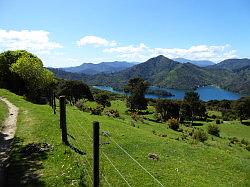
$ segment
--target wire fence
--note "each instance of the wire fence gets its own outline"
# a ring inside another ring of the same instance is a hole
[[[90,184],[93,185],[93,181],[92,174],[93,168],[92,164],[93,160],[93,153],[92,155],[93,148],[91,147],[93,142],[93,137],[88,133],[86,129],[87,129],[86,126],[91,124],[86,124],[86,122],[80,122],[76,117],[72,115],[72,112],[67,112],[67,127],[69,131],[68,135],[71,140],[69,144],[70,147],[74,149],[77,154],[76,158],[79,164],[80,163],[86,163],[87,167],[88,168],[86,173],[88,177]],[[134,164],[136,166],[142,169],[145,174],[152,178],[152,181],[159,186],[164,186],[151,172],[130,154],[128,150],[127,150],[116,140],[108,134],[108,135],[105,136],[112,142],[113,142],[117,149],[121,150]],[[133,186],[130,184],[135,184],[135,182],[130,178],[131,183],[118,168],[117,166],[104,149],[100,146],[99,145],[101,158],[103,158],[107,161],[105,163],[109,164],[109,168],[113,168],[113,170],[120,178],[122,180],[124,184],[130,187]],[[112,186],[104,172],[105,171],[100,170],[100,177],[102,183],[102,181],[108,186]],[[77,149],[83,148],[85,152],[83,152]],[[101,159],[102,163],[103,163],[104,159]],[[71,145],[71,141],[73,144],[75,145]],[[144,180],[142,179],[137,179],[140,180]]]

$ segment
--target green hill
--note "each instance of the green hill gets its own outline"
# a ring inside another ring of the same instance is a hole
[[[151,85],[164,87],[168,88],[189,89],[194,89],[200,86],[212,85],[216,85],[228,90],[240,93],[246,95],[250,95],[249,84],[250,86],[250,74],[249,63],[250,59],[227,60],[215,65],[206,67],[199,67],[193,64],[189,63],[180,63],[167,58],[161,55],[154,58],[152,58],[143,63],[134,66],[125,70],[119,72],[108,74],[97,74],[93,76],[89,75],[79,74],[74,74],[61,71],[59,74],[58,70],[52,70],[56,75],[60,77],[74,79],[78,79],[82,80],[90,85],[107,85],[119,88],[122,88],[124,84],[127,84],[128,80],[136,77],[140,77],[149,82]]]
[[[245,145],[239,142],[250,141],[250,127],[242,125],[237,121],[232,121],[221,123],[221,138],[210,135],[205,143],[197,142],[189,138],[184,138],[185,133],[193,129],[182,125],[183,132],[173,131],[165,124],[153,122],[153,107],[149,106],[149,114],[145,115],[143,121],[132,122],[131,116],[126,113],[125,102],[120,100],[112,101],[111,107],[104,110],[116,109],[120,114],[120,118],[107,117],[104,112],[102,116],[95,116],[87,112],[83,112],[72,106],[67,105],[67,116],[68,138],[71,146],[66,146],[61,143],[61,136],[58,111],[55,116],[48,105],[37,105],[26,101],[21,97],[4,90],[0,90],[0,95],[5,97],[18,106],[20,110],[15,139],[13,144],[14,148],[11,153],[6,186],[76,186],[81,185],[92,186],[92,121],[99,121],[101,126],[100,167],[101,186],[127,186],[125,179],[132,186],[160,186],[156,179],[164,186],[219,186],[249,186],[250,162],[250,152],[245,149]],[[194,122],[205,125],[194,127],[207,130],[207,126],[216,122]],[[159,159],[155,161],[147,158],[150,153],[158,155]],[[87,106],[96,106],[96,102],[85,102]],[[105,136],[102,132],[108,132],[111,138]],[[230,143],[232,137],[234,137],[235,143]],[[146,169],[152,176],[147,173],[142,167]],[[37,149],[42,145],[43,149]],[[137,162],[132,160],[132,156]]]

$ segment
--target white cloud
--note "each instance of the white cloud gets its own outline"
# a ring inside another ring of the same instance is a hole
[[[146,49],[147,49],[146,45],[144,43],[140,43],[137,47],[135,47],[132,45],[121,47],[116,47],[104,49],[103,52],[108,53],[114,53],[114,52],[123,54],[132,53],[137,53],[142,52]]]
[[[56,42],[51,42],[49,39],[49,33],[48,31],[40,30],[20,30],[22,31],[11,30],[7,31],[7,30],[0,29],[0,47],[4,50],[13,50],[22,49],[27,50],[38,53],[39,54],[48,54],[51,50],[59,48],[62,48],[62,45]]]
[[[192,47],[186,49],[184,48],[152,48],[148,47],[143,43],[142,43],[137,46],[130,45],[128,46],[117,47],[107,48],[103,50],[103,52],[108,53],[112,53],[117,54],[118,59],[119,58],[123,58],[123,60],[143,61],[155,56],[159,55],[163,55],[169,58],[186,58],[192,60],[209,60],[217,62],[229,58],[233,58],[237,57],[236,52],[236,50],[233,50],[230,45],[226,44],[227,45],[222,45],[212,46],[202,45],[190,46]]]
[[[109,41],[104,38],[99,37],[91,35],[87,36],[86,36],[82,38],[78,41],[77,40],[77,44],[78,46],[93,45],[97,47],[100,46],[108,46],[113,47],[111,46],[115,46],[118,44],[114,41]]]

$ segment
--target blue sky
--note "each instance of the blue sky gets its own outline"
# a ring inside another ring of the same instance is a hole
[[[96,1],[74,0],[70,1],[58,0],[44,0],[40,1],[30,0],[0,0],[0,51],[19,49],[25,49],[35,54],[43,60],[45,66],[60,67],[80,65],[84,62],[91,62],[95,63],[105,61],[125,60],[128,61],[144,61],[152,57],[162,54],[170,58],[174,58],[181,57],[193,60],[211,60],[217,62],[229,58],[250,58],[250,1],[246,0],[126,0],[102,0]]]

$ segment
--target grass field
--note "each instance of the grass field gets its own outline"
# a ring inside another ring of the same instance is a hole
[[[6,105],[3,101],[0,101],[0,130],[2,127],[2,125],[4,121],[8,114],[8,109]]]
[[[67,106],[67,116],[68,138],[71,146],[62,145],[61,140],[61,134],[59,126],[59,114],[54,115],[51,109],[48,105],[37,105],[30,103],[15,95],[5,90],[0,90],[0,95],[6,97],[17,106],[21,109],[18,120],[18,126],[13,150],[11,156],[11,163],[8,172],[9,179],[8,186],[19,186],[27,184],[31,186],[75,186],[79,185],[92,186],[92,121],[100,121],[101,152],[100,157],[101,182],[102,186],[153,186],[198,186],[250,186],[250,152],[245,149],[244,145],[236,143],[230,144],[229,138],[235,137],[240,141],[243,139],[250,141],[250,127],[242,125],[237,121],[227,122],[220,124],[221,132],[221,137],[215,137],[209,134],[209,139],[204,143],[196,142],[190,138],[182,140],[183,132],[174,131],[168,128],[167,124],[157,123],[153,121],[153,113],[146,116],[147,120],[131,123],[131,118],[126,113],[125,103],[122,101],[113,101],[110,108],[117,109],[120,114],[121,118],[111,118],[105,115],[99,116],[92,115],[86,112],[82,112],[72,106]],[[48,148],[44,151],[37,151],[36,154],[25,154],[30,151],[29,146],[32,142],[39,143],[46,143]],[[148,159],[148,153],[154,153],[159,156],[159,160],[154,160]],[[209,123],[215,122],[196,122],[205,124],[201,126],[195,128],[202,128],[206,130]],[[189,131],[190,127],[181,126],[184,132]],[[102,132],[108,132],[110,137],[104,136]],[[95,103],[88,102],[87,105],[95,106]],[[153,107],[148,110],[153,111]]]

